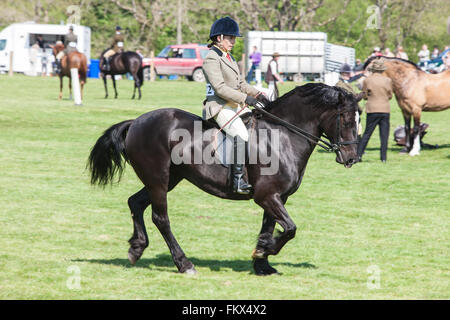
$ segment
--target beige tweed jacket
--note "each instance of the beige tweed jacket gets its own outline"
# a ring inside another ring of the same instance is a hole
[[[238,65],[232,56],[230,61],[227,59],[226,54],[216,47],[213,46],[203,61],[203,70],[206,80],[206,99],[204,103],[204,111],[205,119],[210,119],[217,115],[225,105],[237,108],[244,105],[247,95],[256,96],[260,91],[251,86],[241,77]]]

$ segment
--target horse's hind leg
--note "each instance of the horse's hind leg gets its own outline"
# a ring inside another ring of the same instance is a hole
[[[403,154],[404,154],[408,153],[411,149],[412,145],[411,140],[410,128],[411,124],[411,116],[407,111],[403,111],[403,114],[405,126],[405,147],[399,152]]]
[[[167,192],[163,186],[157,188],[153,188],[150,192],[150,196],[152,200],[152,220],[162,235],[171,252],[172,258],[180,273],[194,274],[196,271],[192,262],[187,259],[183,251],[176,240],[171,230],[167,209]]]
[[[131,264],[135,264],[137,260],[141,257],[143,252],[148,245],[148,238],[146,230],[143,216],[145,209],[149,206],[151,202],[149,194],[146,188],[140,189],[140,191],[133,195],[128,199],[128,203],[133,221],[134,229],[133,236],[129,239],[130,247],[128,253],[128,258]]]
[[[136,86],[136,81],[134,84],[134,88],[132,98],[130,99],[134,99],[135,98]]]

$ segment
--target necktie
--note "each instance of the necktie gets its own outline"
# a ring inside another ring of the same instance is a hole
[[[228,52],[227,54],[227,58],[231,63],[231,58]]]

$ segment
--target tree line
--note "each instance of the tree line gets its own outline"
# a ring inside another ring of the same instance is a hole
[[[222,16],[230,16],[239,23],[242,35],[249,30],[288,31],[318,31],[327,33],[329,42],[355,48],[357,57],[364,60],[376,45],[382,49],[389,47],[393,51],[398,45],[402,45],[412,61],[417,61],[417,53],[422,45],[443,47],[450,44],[450,37],[447,30],[447,22],[450,16],[450,7],[447,0],[226,0],[221,2],[197,0],[75,0],[69,3],[65,0],[2,0],[4,4],[0,21],[0,29],[14,22],[34,21],[38,23],[52,23],[56,24],[74,22],[90,27],[92,32],[92,57],[98,56],[103,49],[110,45],[115,26],[120,25],[126,34],[126,50],[139,50],[146,55],[153,51],[157,53],[168,44],[193,42],[207,43],[211,23]],[[243,40],[239,39],[233,52],[238,59],[243,51]]]

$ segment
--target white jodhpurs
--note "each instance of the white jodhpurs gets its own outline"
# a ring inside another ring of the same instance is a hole
[[[238,136],[246,142],[248,142],[249,136],[248,131],[240,116],[248,112],[251,112],[249,108],[247,107],[238,114],[240,115],[236,115],[241,109],[240,107],[236,108],[233,108],[229,106],[224,106],[220,112],[214,117],[215,120],[218,124],[229,136],[233,137]]]

